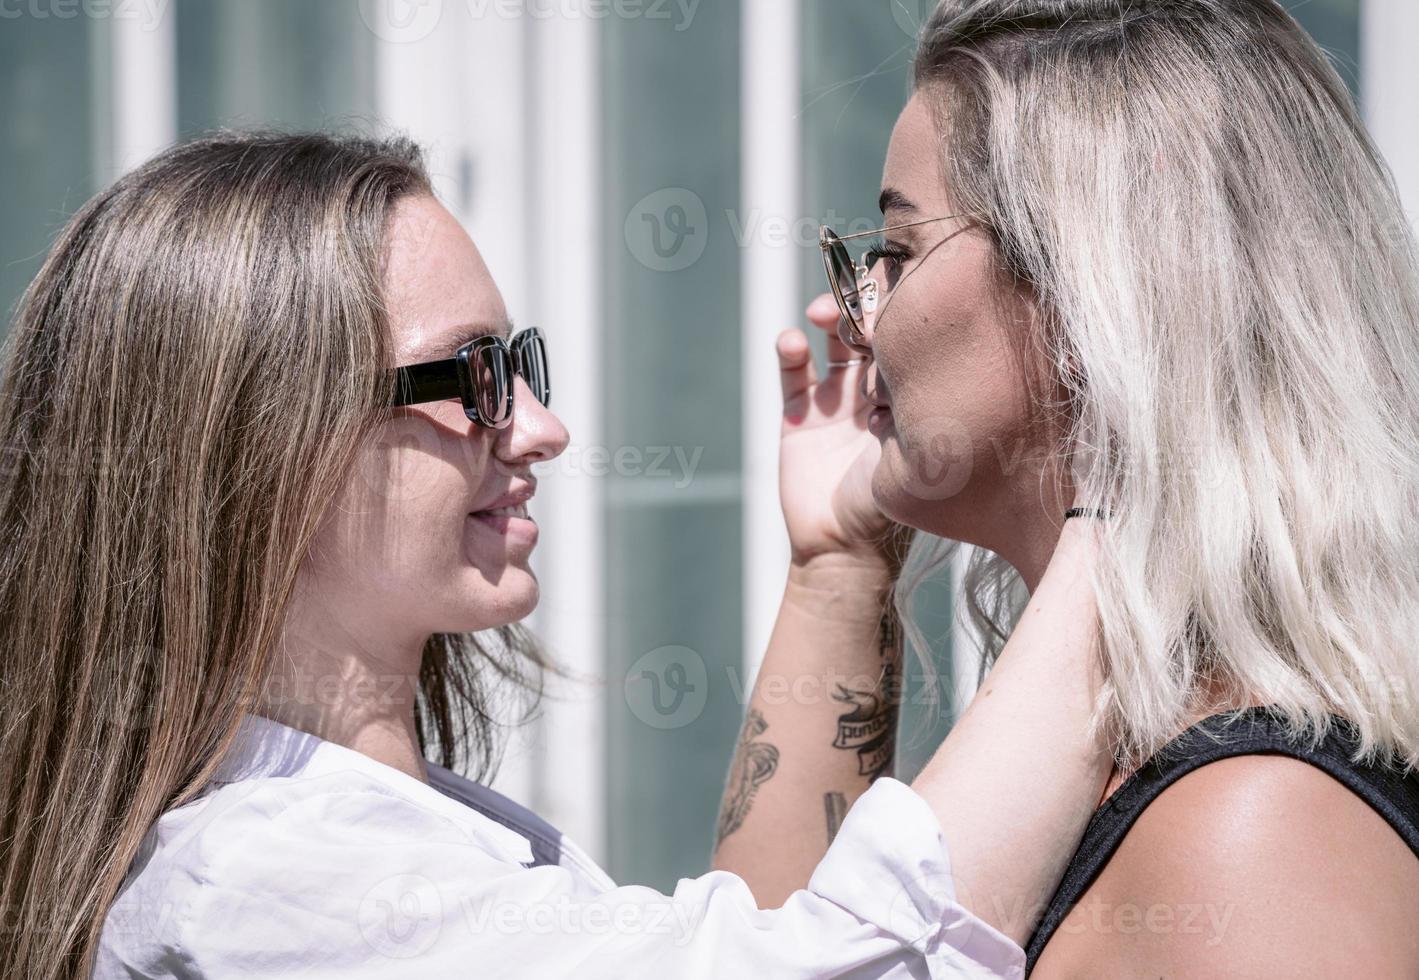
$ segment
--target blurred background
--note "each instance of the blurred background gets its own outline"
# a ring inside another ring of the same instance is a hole
[[[536,560],[545,598],[532,624],[580,681],[557,685],[538,718],[514,733],[495,785],[573,835],[620,881],[667,888],[707,869],[724,772],[782,588],[788,554],[776,500],[777,379],[772,340],[824,286],[816,234],[822,221],[843,232],[877,228],[876,195],[889,133],[907,94],[907,64],[929,0],[0,0],[0,215],[0,301],[9,313],[66,216],[118,174],[173,142],[219,126],[405,132],[424,144],[440,195],[477,241],[517,321],[549,333],[556,409],[574,436],[566,455],[544,468],[535,514],[545,530]],[[1353,87],[1398,178],[1411,215],[1419,212],[1419,4],[1411,0],[1311,0],[1287,3]],[[914,670],[897,775],[909,779],[940,738],[974,683],[970,638],[952,616],[952,569],[925,592],[921,619],[941,674],[929,691]]]

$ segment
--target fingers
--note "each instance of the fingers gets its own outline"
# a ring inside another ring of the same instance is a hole
[[[791,327],[780,333],[776,342],[783,398],[786,405],[794,399],[806,393],[817,381],[817,372],[807,338],[803,331]]]
[[[842,343],[838,336],[838,325],[841,315],[834,296],[830,293],[824,293],[815,298],[808,306],[807,313],[810,322],[827,333],[827,356],[830,361],[840,361],[859,356],[860,352],[854,351]]]
[[[823,293],[815,298],[807,308],[807,314],[809,319],[814,325],[831,333],[835,333],[840,314],[836,301],[831,293]]]

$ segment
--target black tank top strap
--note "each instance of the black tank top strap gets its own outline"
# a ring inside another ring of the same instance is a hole
[[[1220,759],[1251,754],[1281,754],[1312,764],[1338,780],[1378,811],[1419,857],[1419,776],[1390,765],[1357,765],[1351,758],[1356,743],[1352,726],[1340,718],[1320,743],[1290,741],[1282,718],[1269,707],[1258,707],[1209,717],[1183,732],[1128,777],[1091,818],[1079,847],[1026,948],[1026,972],[1032,971],[1047,942],[1113,855],[1139,816],[1167,787],[1194,770]]]

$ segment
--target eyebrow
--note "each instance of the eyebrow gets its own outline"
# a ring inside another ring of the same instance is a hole
[[[442,360],[452,358],[462,346],[480,337],[489,336],[501,336],[505,339],[509,338],[514,330],[513,321],[509,318],[500,321],[480,322],[461,324],[454,328],[458,331],[451,340],[437,343],[423,350],[418,357],[419,362]]]
[[[898,190],[888,187],[882,191],[879,200],[879,208],[885,216],[889,210],[897,210],[912,214],[917,212],[916,206],[903,194]]]

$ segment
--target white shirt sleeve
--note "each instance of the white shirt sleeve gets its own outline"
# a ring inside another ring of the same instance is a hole
[[[109,913],[96,976],[389,980],[393,978],[648,978],[1022,978],[1025,958],[1019,946],[955,902],[946,847],[937,818],[922,798],[903,782],[883,777],[856,802],[810,881],[778,909],[760,910],[742,878],[723,870],[679,881],[672,895],[644,886],[623,886],[593,894],[565,867],[512,865],[445,818],[393,793],[326,784],[275,800],[255,792],[171,840]]]

